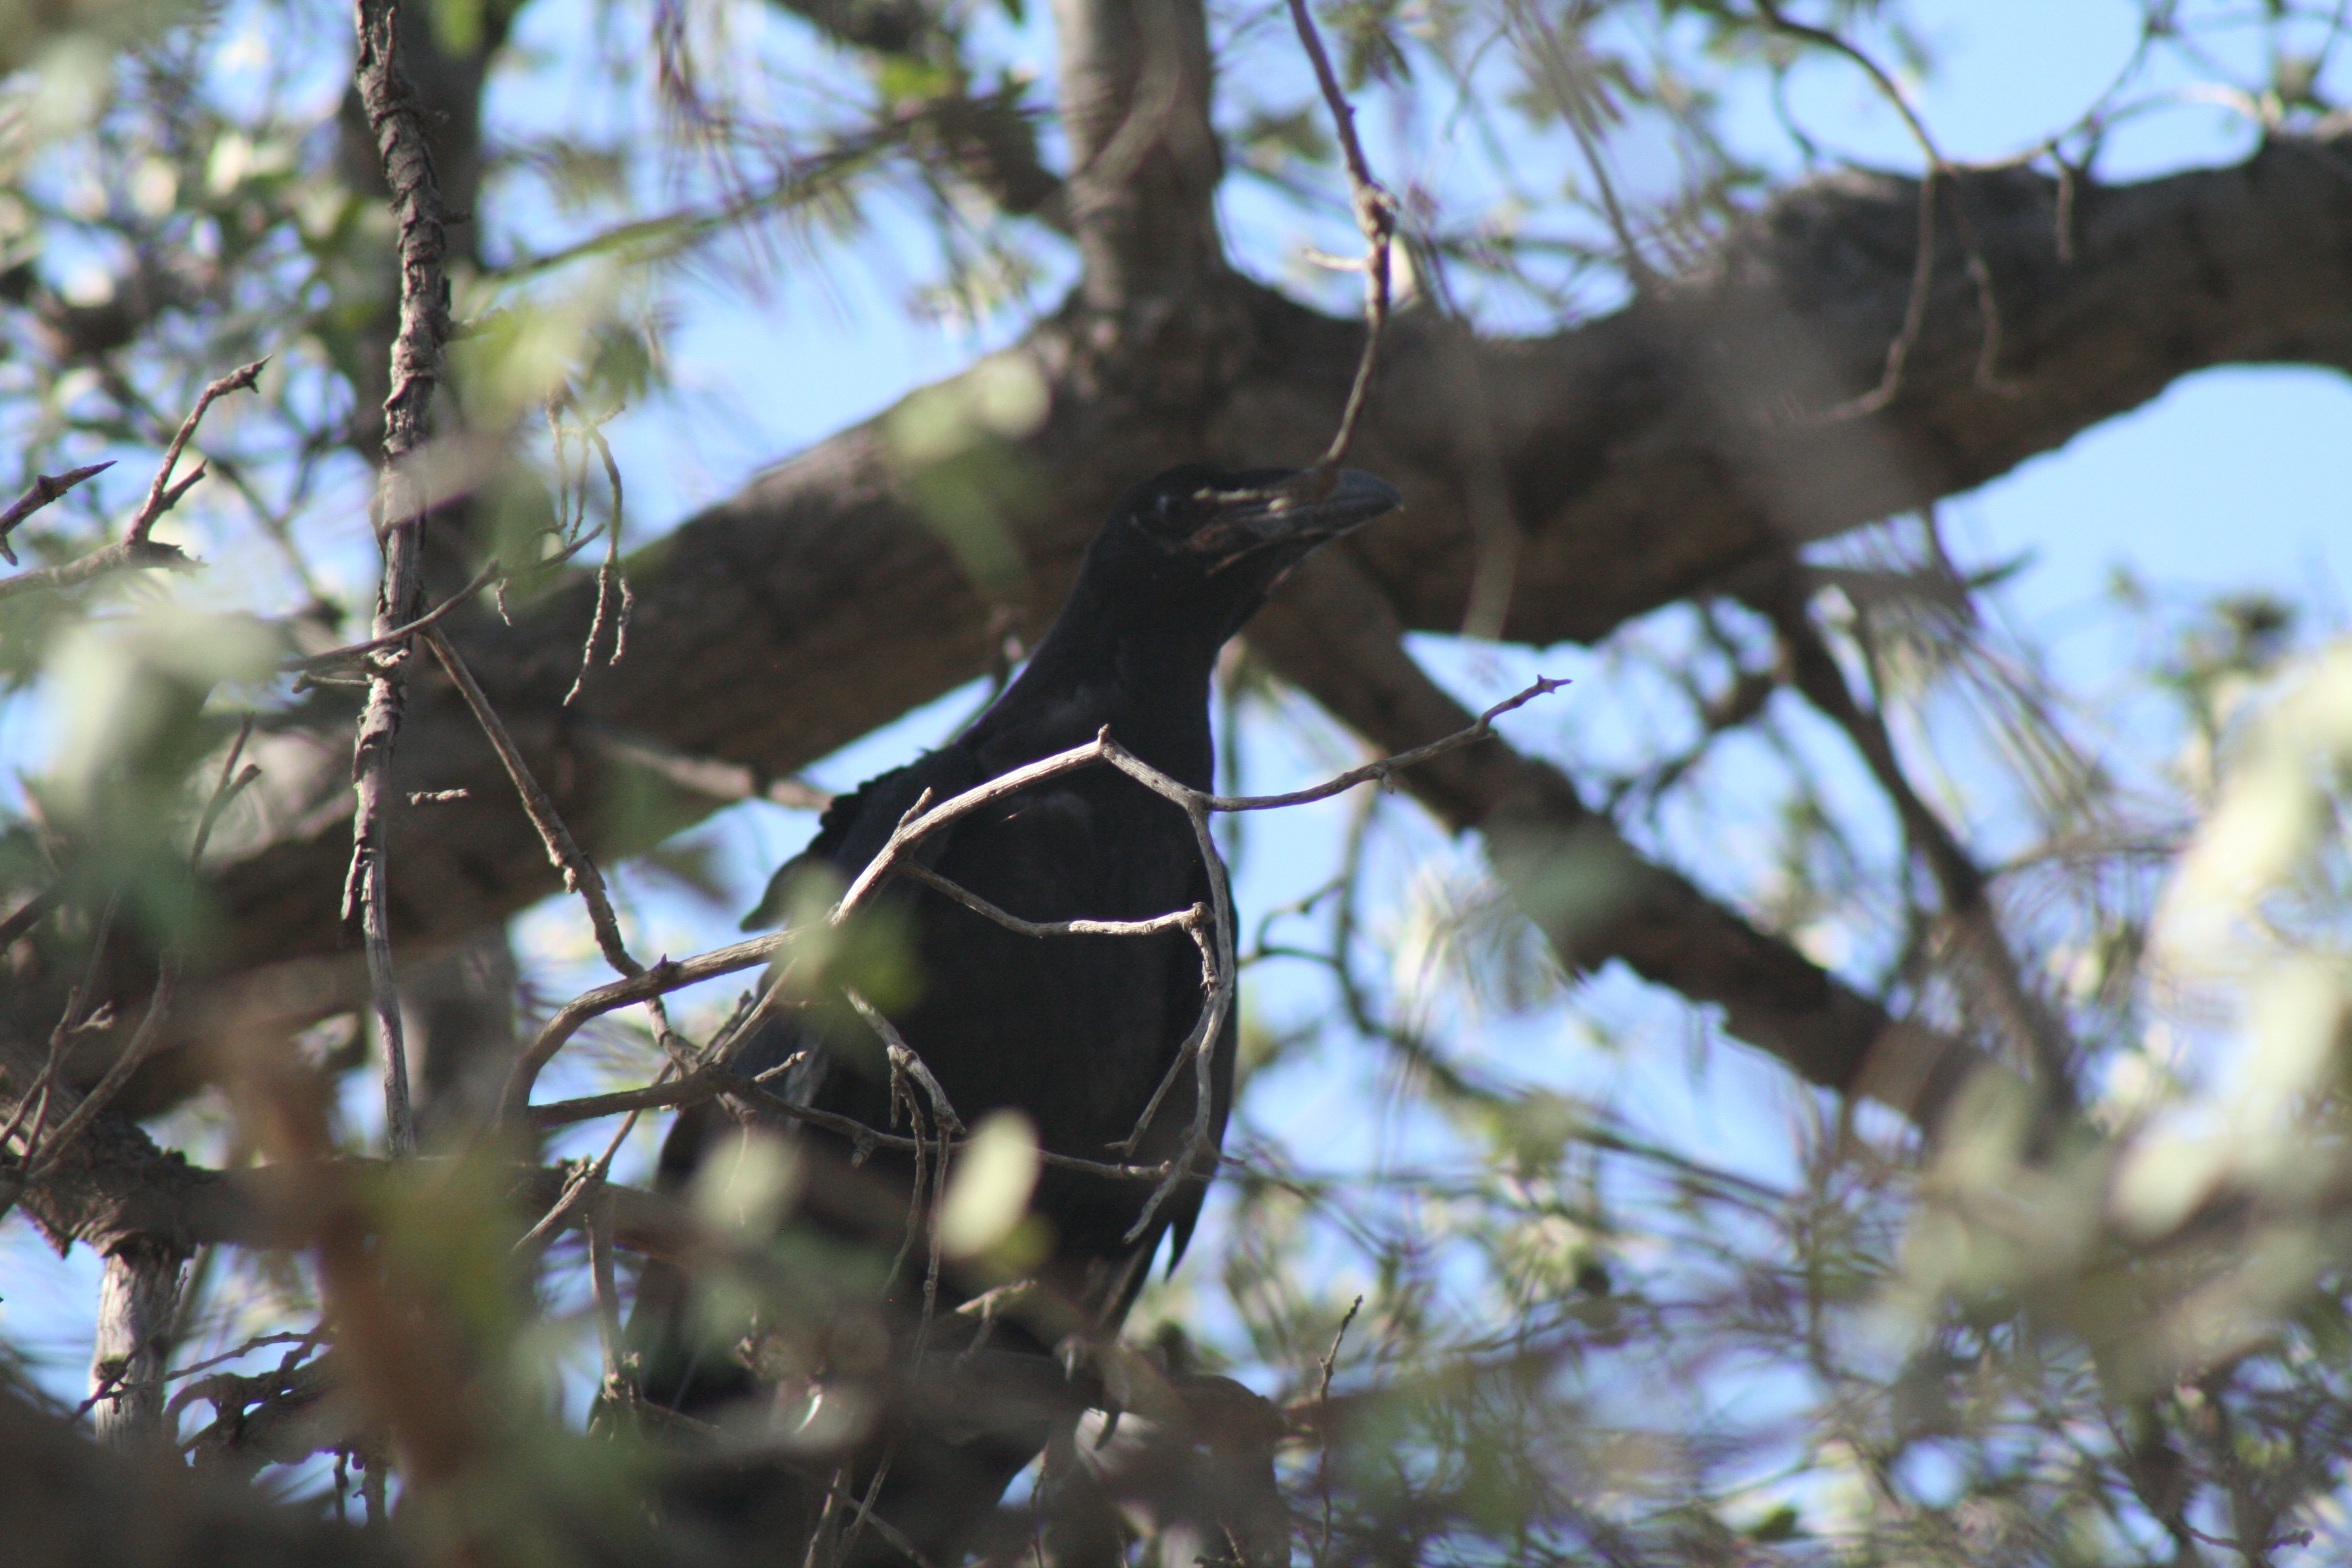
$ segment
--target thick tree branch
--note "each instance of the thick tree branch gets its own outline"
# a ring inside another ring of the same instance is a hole
[[[1222,165],[1211,120],[1211,59],[1202,0],[1055,0],[1062,115],[1073,163],[1066,200],[1084,264],[1083,296],[1097,308],[1118,310],[1149,299],[1175,296],[1225,271],[1213,204]]]
[[[2280,138],[2239,166],[2077,194],[2072,262],[2059,260],[2056,184],[2024,171],[1954,177],[2002,292],[2009,396],[1978,387],[1973,292],[1957,252],[1939,258],[1936,296],[1898,398],[1872,419],[1823,423],[1807,417],[1876,383],[1910,296],[1917,185],[1892,177],[1843,175],[1790,191],[1706,269],[1644,306],[1547,339],[1463,345],[1411,311],[1398,316],[1354,460],[1400,484],[1409,510],[1338,547],[1412,629],[1459,626],[1476,560],[1469,473],[1453,416],[1462,353],[1474,353],[1494,420],[1493,463],[1525,531],[1503,634],[1529,642],[1590,638],[1766,556],[1983,481],[2205,367],[2240,362],[2352,363],[2352,187],[2332,160],[2352,155],[2352,126],[2314,142]],[[477,621],[450,631],[590,854],[610,863],[725,804],[677,776],[625,760],[630,737],[775,779],[991,667],[1003,592],[976,592],[930,505],[946,486],[987,506],[1030,569],[1014,619],[1040,628],[1111,498],[1136,476],[1188,458],[1304,463],[1321,447],[1345,399],[1362,333],[1231,278],[1135,331],[1078,301],[1018,348],[923,395],[927,411],[980,408],[988,378],[1035,377],[1051,399],[1035,428],[1008,433],[970,416],[971,446],[954,460],[909,453],[890,414],[828,440],[638,553],[629,569],[639,597],[630,658],[558,717],[594,597],[585,581],[509,629]],[[499,763],[446,688],[415,693],[394,787],[473,790],[419,826],[394,814],[394,925],[406,940],[447,941],[555,889],[536,834],[506,797]],[[222,869],[219,968],[231,973],[329,953],[343,827],[291,739],[265,758],[281,835]],[[302,1007],[349,1005],[347,963],[302,970]],[[1452,821],[1484,820],[1475,795],[1432,804]],[[1387,733],[1343,708],[1342,716],[1384,743],[1443,726]],[[54,997],[19,1029],[47,1031]]]

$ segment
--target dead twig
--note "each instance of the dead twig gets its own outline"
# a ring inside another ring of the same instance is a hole
[[[660,959],[642,973],[583,993],[557,1011],[519,1058],[502,1090],[499,1120],[506,1124],[519,1124],[531,1113],[528,1097],[538,1074],[579,1028],[593,1017],[705,980],[761,966],[803,933],[789,931],[765,935],[683,960]]]
[[[14,566],[20,563],[7,541],[10,533],[28,517],[56,501],[78,485],[115,466],[111,459],[71,469],[57,476],[38,475],[24,495],[0,513],[0,559]]]
[[[205,413],[215,401],[233,391],[255,389],[258,374],[268,362],[267,355],[209,383],[169,444],[143,502],[128,527],[125,542],[134,545],[147,545],[152,526],[205,472],[203,463],[185,479],[173,484],[174,468]]]
[[[65,591],[118,571],[138,567],[191,571],[197,563],[175,546],[152,541],[155,521],[173,508],[207,472],[200,462],[194,472],[174,481],[175,467],[206,411],[219,398],[234,391],[251,390],[268,361],[265,357],[214,380],[205,388],[171,441],[143,501],[127,527],[123,538],[70,562],[0,580],[0,600],[36,591]],[[6,531],[77,484],[113,465],[105,463],[74,470],[53,479],[44,477],[0,518],[0,552],[13,564],[16,557],[5,548]]]
[[[384,635],[317,654],[288,659],[280,663],[279,669],[292,674],[327,669],[338,664],[361,660],[384,648],[403,642],[429,627],[463,605],[502,573],[500,563],[493,558],[467,584],[420,617]]]
[[[111,1101],[161,1039],[161,1026],[173,995],[181,955],[168,949],[159,959],[157,977],[144,1017],[116,1059],[37,1152],[28,1148],[26,1182],[37,1182],[53,1172],[79,1136]],[[188,860],[191,875],[198,869],[218,818],[236,795],[261,775],[257,765],[236,770],[254,724],[248,715],[224,761],[215,788],[200,816],[193,837]]]
[[[403,1025],[389,931],[387,818],[393,805],[392,756],[404,715],[409,645],[400,629],[418,619],[422,592],[422,533],[432,501],[410,458],[427,439],[426,419],[449,331],[445,269],[446,218],[433,167],[423,110],[397,58],[397,0],[358,0],[355,89],[376,144],[397,225],[401,277],[399,327],[393,344],[383,451],[372,520],[384,561],[372,633],[387,645],[372,661],[369,699],[359,723],[353,760],[355,796],[353,854],[343,893],[342,919],[362,921],[369,972],[372,1008],[385,1055],[386,1144],[396,1156],[414,1154],[415,1145]]]
[[[1207,917],[1206,906],[1198,905],[1140,921],[1108,921],[1081,919],[1034,923],[1016,917],[916,861],[908,861],[899,868],[901,874],[936,890],[1005,929],[1034,938],[1068,935],[1144,936],[1170,930],[1189,929]]]
[[[30,592],[63,592],[121,570],[145,568],[193,572],[197,563],[173,545],[150,542],[136,544],[121,540],[60,565],[24,573],[0,580],[0,601]]]
[[[884,1043],[890,1068],[894,1108],[903,1098],[915,1143],[916,1169],[911,1191],[908,1232],[891,1271],[893,1279],[913,1239],[916,1220],[922,1219],[926,1234],[928,1259],[923,1289],[923,1304],[910,1361],[919,1366],[935,1310],[943,1251],[939,1223],[945,1198],[950,1149],[966,1131],[940,1083],[886,1016],[854,988],[843,987],[844,995]],[[924,1089],[935,1148],[927,1150],[923,1131],[925,1109],[903,1085],[909,1079]],[[930,1165],[931,1194],[927,1210],[924,1199],[927,1158]]]
[[[580,896],[587,909],[599,950],[609,965],[625,976],[635,977],[646,973],[624,944],[605,883],[592,858],[579,846],[551,800],[531,773],[516,742],[442,628],[429,626],[423,635],[499,757],[554,867],[562,873],[567,889]],[[644,999],[656,1040],[674,1059],[682,1059],[684,1048],[677,1039],[658,992]]]
[[[551,865],[562,874],[567,889],[580,896],[586,907],[599,950],[608,964],[625,976],[643,974],[644,967],[626,952],[602,874],[572,835],[550,796],[537,782],[510,733],[453,645],[436,626],[424,630],[424,640],[442,665],[498,755],[543,845]]]
[[[766,1086],[798,1062],[798,1056],[753,1078],[744,1078],[709,1065],[667,1082],[660,1079],[647,1088],[613,1092],[527,1108],[530,1126],[542,1130],[635,1110],[685,1107],[730,1096],[761,1110],[841,1135],[862,1150],[886,1149],[910,1153],[917,1151],[917,1140],[877,1129],[848,1117],[785,1100]],[[1167,1175],[1170,1165],[1103,1163],[1040,1149],[1037,1155],[1042,1163],[1114,1180],[1159,1181]]]
[[[1927,163],[1920,191],[1916,260],[1902,326],[1889,346],[1881,381],[1875,388],[1818,416],[1826,423],[1866,416],[1882,410],[1899,395],[1907,361],[1923,330],[1935,265],[1936,213],[1939,184],[1949,181],[1969,275],[1975,288],[1983,325],[1974,380],[1981,389],[2007,395],[2014,391],[1997,377],[2002,321],[1990,272],[1960,184],[1961,167],[1947,158],[1893,78],[1865,51],[1833,31],[1787,17],[1776,0],[1755,0],[1759,13],[1773,29],[1838,54],[1861,68],[1902,120]]]
[[[60,881],[51,884],[35,894],[0,922],[0,955],[31,931],[64,901],[65,885]]]
[[[624,490],[619,468],[597,423],[583,422],[583,435],[596,448],[605,471],[612,498],[612,512],[606,531],[606,554],[597,572],[597,595],[592,625],[583,647],[581,667],[562,702],[568,708],[580,694],[595,658],[595,652],[610,615],[614,626],[614,647],[607,665],[617,664],[625,654],[627,631],[635,598],[619,566],[624,522]]]
[[[1318,1466],[1318,1485],[1322,1505],[1321,1534],[1315,1559],[1318,1568],[1328,1560],[1333,1524],[1333,1506],[1329,1475],[1330,1429],[1330,1390],[1338,1355],[1346,1334],[1364,1302],[1360,1294],[1355,1298],[1336,1331],[1328,1350],[1320,1362],[1317,1400],[1320,1440]]]
[[[1361,265],[1365,274],[1366,340],[1338,428],[1328,449],[1308,472],[1327,491],[1351,444],[1375,375],[1391,304],[1390,256],[1398,221],[1395,198],[1373,177],[1355,128],[1354,114],[1334,72],[1306,0],[1288,0],[1290,15],[1334,121],[1351,187],[1351,207],[1368,248]]]
[[[640,973],[583,994],[559,1010],[519,1058],[502,1092],[499,1119],[517,1124],[532,1114],[528,1097],[538,1074],[583,1025],[604,1013],[706,980],[767,963],[803,933],[796,931],[768,934],[680,961],[663,959]],[[1010,772],[937,805],[919,799],[828,915],[826,924],[836,926],[856,910],[882,881],[905,868],[907,850],[920,838],[971,812],[1045,779],[1118,757],[1188,797],[1198,794],[1137,762],[1105,736]],[[1492,721],[1568,683],[1541,678],[1524,690],[1484,711],[1474,724],[1436,742],[1352,769],[1316,787],[1277,795],[1253,797],[1197,796],[1204,811],[1214,813],[1273,809],[1326,798],[1364,783],[1385,780],[1401,771],[1493,735]]]
[[[611,1163],[636,1123],[641,1110],[633,1108],[597,1159],[582,1169],[543,1216],[509,1251],[517,1258],[532,1258],[545,1239],[553,1234],[583,1203],[594,1198],[607,1178]],[[676,1068],[667,1063],[656,1079],[656,1089]],[[609,1342],[607,1350],[608,1361],[613,1352]]]

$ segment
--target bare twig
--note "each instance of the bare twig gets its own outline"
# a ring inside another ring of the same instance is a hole
[[[1773,29],[1833,51],[1861,68],[1903,121],[1927,163],[1920,189],[1916,262],[1902,327],[1889,347],[1881,382],[1875,388],[1821,416],[1825,422],[1856,417],[1881,411],[1899,394],[1907,360],[1922,331],[1933,275],[1937,206],[1939,183],[1949,181],[1969,275],[1975,288],[1983,325],[1975,379],[1980,389],[2007,394],[2013,390],[1998,379],[2001,318],[1990,268],[1966,205],[1960,168],[1942,153],[1933,136],[1894,79],[1868,53],[1833,31],[1789,18],[1775,0],[1755,0],[1759,13]]]
[[[517,1122],[530,1113],[529,1095],[539,1070],[587,1020],[624,1005],[768,962],[801,934],[789,931],[757,938],[682,961],[662,960],[641,973],[581,994],[557,1012],[519,1059],[502,1093],[500,1117]],[[900,868],[908,847],[945,824],[1036,782],[1108,759],[1115,747],[1105,736],[1008,773],[931,808],[911,812],[845,893],[827,921],[836,926],[862,904],[875,887]],[[1487,710],[1474,724],[1440,741],[1348,772],[1313,789],[1266,797],[1200,797],[1206,810],[1216,812],[1268,809],[1321,798],[1390,774],[1489,736],[1493,719],[1566,683],[1541,679],[1524,691]]]
[[[196,563],[177,547],[152,541],[153,524],[205,476],[204,466],[174,483],[175,466],[205,412],[215,400],[232,391],[251,389],[267,361],[266,357],[214,380],[208,384],[172,440],[152,480],[147,496],[129,524],[123,538],[68,563],[0,579],[0,601],[28,592],[68,590],[117,571],[136,568],[193,569]],[[13,563],[16,557],[5,549],[5,532],[18,521],[80,481],[111,466],[110,462],[80,468],[53,479],[44,477],[0,519],[0,552]],[[56,493],[44,497],[43,490],[52,486]]]
[[[0,1152],[23,1127],[24,1157],[0,1189],[0,1215],[5,1214],[30,1180],[30,1172],[39,1154],[50,1113],[60,1096],[60,1076],[68,1038],[97,1020],[81,1016],[82,1001],[95,993],[100,970],[121,897],[119,890],[110,895],[96,923],[81,975],[68,992],[67,1001],[49,1037],[44,1065],[19,1101],[5,1128],[0,1128]]]
[[[528,1123],[541,1130],[625,1112],[696,1105],[727,1095],[767,1112],[843,1136],[863,1150],[884,1149],[910,1153],[917,1152],[918,1141],[862,1123],[852,1118],[785,1100],[766,1087],[793,1063],[789,1061],[751,1079],[707,1066],[674,1080],[658,1079],[651,1086],[527,1108]],[[1042,1163],[1113,1180],[1158,1182],[1169,1174],[1169,1163],[1139,1164],[1100,1162],[1040,1149],[1037,1155]]]
[[[591,1279],[603,1352],[606,1397],[627,1398],[632,1392],[618,1293],[612,1223],[608,1203],[591,1202],[586,1222],[591,1267]]]
[[[705,980],[763,965],[803,933],[789,931],[769,934],[680,961],[661,959],[639,973],[583,993],[560,1009],[522,1053],[510,1073],[501,1094],[499,1120],[513,1125],[530,1115],[529,1095],[538,1074],[576,1031],[593,1017]]]
[[[553,866],[562,873],[567,889],[579,895],[586,905],[600,952],[613,968],[629,977],[644,973],[644,967],[626,952],[602,875],[568,829],[552,801],[533,776],[516,742],[453,645],[438,627],[427,627],[423,635],[499,757]]]
[[[1385,782],[1396,773],[1494,735],[1493,720],[1572,683],[1566,679],[1539,678],[1528,687],[1482,711],[1475,723],[1431,743],[1370,763],[1307,789],[1276,795],[1244,797],[1207,796],[1202,803],[1209,811],[1222,813],[1276,809],[1327,798],[1367,782]]]
[[[232,391],[253,389],[268,360],[266,356],[209,383],[169,444],[143,502],[128,527],[125,542],[136,546],[147,545],[152,526],[205,472],[201,462],[195,473],[175,486],[173,482],[176,465],[204,416],[213,403]]]
[[[1364,1302],[1360,1294],[1355,1298],[1334,1335],[1329,1349],[1320,1362],[1317,1402],[1320,1436],[1318,1467],[1318,1485],[1322,1505],[1321,1534],[1315,1559],[1318,1568],[1328,1560],[1333,1523],[1333,1505],[1329,1477],[1330,1429],[1330,1392],[1337,1359],[1345,1336]]]
[[[637,1122],[640,1110],[632,1109],[597,1159],[580,1171],[541,1220],[510,1249],[513,1257],[532,1258],[545,1239],[553,1234],[583,1203],[594,1199],[607,1178],[612,1162]],[[667,1063],[655,1081],[657,1089],[676,1068]]]
[[[1011,771],[936,805],[910,813],[851,885],[827,920],[837,926],[857,909],[881,881],[898,871],[908,847],[950,822],[1045,779],[1102,762],[1110,762],[1155,789],[1164,784],[1181,806],[1197,799],[1208,812],[1220,813],[1276,809],[1327,798],[1366,782],[1384,781],[1396,773],[1493,735],[1492,721],[1570,683],[1564,680],[1538,679],[1534,684],[1484,711],[1474,724],[1431,743],[1349,770],[1317,786],[1276,795],[1233,798],[1198,793],[1153,771],[1104,736]]]
[[[36,893],[4,920],[0,920],[0,954],[5,954],[7,949],[32,931],[62,903],[65,894],[65,884],[58,880]]]
[[[1325,487],[1336,481],[1336,471],[1350,446],[1375,375],[1391,303],[1390,255],[1396,229],[1397,209],[1393,196],[1374,179],[1355,128],[1353,111],[1338,80],[1305,0],[1288,0],[1292,20],[1334,121],[1351,187],[1351,206],[1365,241],[1366,340],[1341,417],[1329,446],[1309,472]]]
[[[935,1310],[942,1257],[940,1216],[944,1204],[950,1148],[966,1131],[940,1083],[886,1016],[854,988],[843,987],[845,996],[884,1043],[891,1070],[893,1100],[903,1097],[915,1142],[916,1167],[911,1194],[908,1232],[891,1272],[893,1277],[913,1239],[915,1221],[922,1219],[926,1235],[928,1259],[923,1289],[923,1303],[910,1360],[919,1365]],[[923,1136],[925,1108],[901,1088],[901,1079],[910,1079],[923,1089],[933,1135],[929,1150]],[[930,1163],[930,1195],[927,1207],[924,1199],[927,1156]]]
[[[54,1171],[74,1141],[121,1090],[162,1037],[161,1025],[173,998],[182,955],[168,949],[159,959],[156,982],[143,1019],[115,1060],[54,1133],[41,1144],[37,1154],[27,1150],[28,1182],[38,1181]],[[224,760],[215,785],[195,827],[189,854],[190,872],[198,868],[219,816],[235,796],[261,775],[257,765],[236,770],[254,723],[248,715]]]
[[[568,829],[552,800],[537,782],[512,737],[449,639],[438,626],[430,626],[422,634],[496,750],[552,863],[562,874],[567,889],[578,894],[586,906],[599,949],[608,964],[625,977],[644,975],[646,968],[626,951],[602,874]],[[677,1040],[658,992],[644,998],[656,1040],[674,1059],[682,1057],[683,1047]]]
[[[854,988],[844,987],[844,993],[854,1007],[884,1042],[893,1068],[914,1080],[925,1092],[934,1119],[953,1136],[960,1137],[966,1131],[930,1069],[907,1043],[891,1021]]]
[[[0,558],[12,566],[18,564],[18,558],[7,542],[8,535],[26,519],[56,501],[78,485],[115,466],[111,459],[71,469],[57,476],[38,475],[24,495],[0,513]]]
[[[610,615],[614,624],[614,647],[608,664],[617,664],[624,655],[634,599],[619,564],[624,524],[624,491],[619,468],[597,424],[583,421],[584,435],[594,446],[604,468],[612,498],[612,513],[606,531],[606,554],[597,572],[597,595],[592,624],[583,645],[580,669],[562,703],[568,708],[581,692]]]
[[[822,811],[831,803],[831,795],[796,777],[765,778],[749,767],[706,757],[688,755],[643,742],[598,732],[588,735],[588,743],[603,754],[625,764],[649,772],[681,789],[716,800],[731,801],[761,798],[794,809]]]
[[[501,563],[493,558],[468,583],[420,617],[383,636],[320,653],[284,660],[278,668],[287,672],[306,672],[325,669],[340,663],[357,661],[387,647],[405,642],[409,637],[426,629],[464,604],[501,574]]]
[[[900,865],[900,873],[936,890],[1007,930],[1034,938],[1066,935],[1142,936],[1171,930],[1190,929],[1206,919],[1208,911],[1202,904],[1140,921],[1074,920],[1034,923],[1016,917],[914,860]]]
[[[382,463],[372,519],[383,552],[383,566],[373,631],[389,644],[373,663],[369,700],[360,721],[353,762],[356,803],[352,858],[344,890],[343,919],[358,916],[363,927],[373,1015],[384,1053],[387,1147],[397,1156],[416,1149],[402,1016],[391,949],[386,823],[393,802],[391,759],[404,713],[409,649],[400,629],[417,619],[423,588],[421,539],[430,504],[422,476],[408,460],[427,438],[426,419],[447,337],[445,215],[429,150],[424,112],[397,58],[397,0],[357,0],[355,89],[376,143],[399,231],[401,322],[392,348]]]
[[[887,1456],[869,1482],[866,1495],[856,1502],[857,1512],[842,1541],[839,1554],[845,1555],[860,1529],[870,1525],[886,1542],[908,1559],[918,1568],[932,1568],[932,1564],[908,1536],[870,1507],[890,1464]],[[833,1495],[844,1503],[850,1500],[842,1488],[843,1473],[837,1468],[832,1478]]]
[[[193,571],[197,563],[175,546],[163,543],[119,541],[61,565],[26,572],[0,580],[0,601],[27,593],[68,590],[119,571],[140,568],[156,568],[179,571]]]

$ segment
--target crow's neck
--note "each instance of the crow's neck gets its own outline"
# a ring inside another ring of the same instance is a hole
[[[1050,631],[1020,677],[974,729],[971,738],[1040,756],[1084,743],[1108,723],[1113,738],[1142,760],[1195,788],[1208,789],[1213,783],[1213,752],[1209,715],[1210,681],[1223,638],[1199,616],[1139,615],[1132,605],[1093,606],[1074,594],[1074,602]]]

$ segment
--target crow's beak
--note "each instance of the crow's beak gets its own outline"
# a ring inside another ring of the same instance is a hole
[[[1251,531],[1268,540],[1335,537],[1402,506],[1402,497],[1392,486],[1379,478],[1356,470],[1339,470],[1324,494],[1313,496],[1308,471],[1276,495],[1263,512],[1246,521]]]
[[[1341,470],[1319,486],[1311,468],[1268,489],[1221,496],[1223,515],[1215,525],[1195,535],[1192,548],[1234,560],[1267,547],[1288,543],[1315,544],[1340,535],[1402,506],[1402,498],[1393,486],[1371,475],[1355,470]]]

